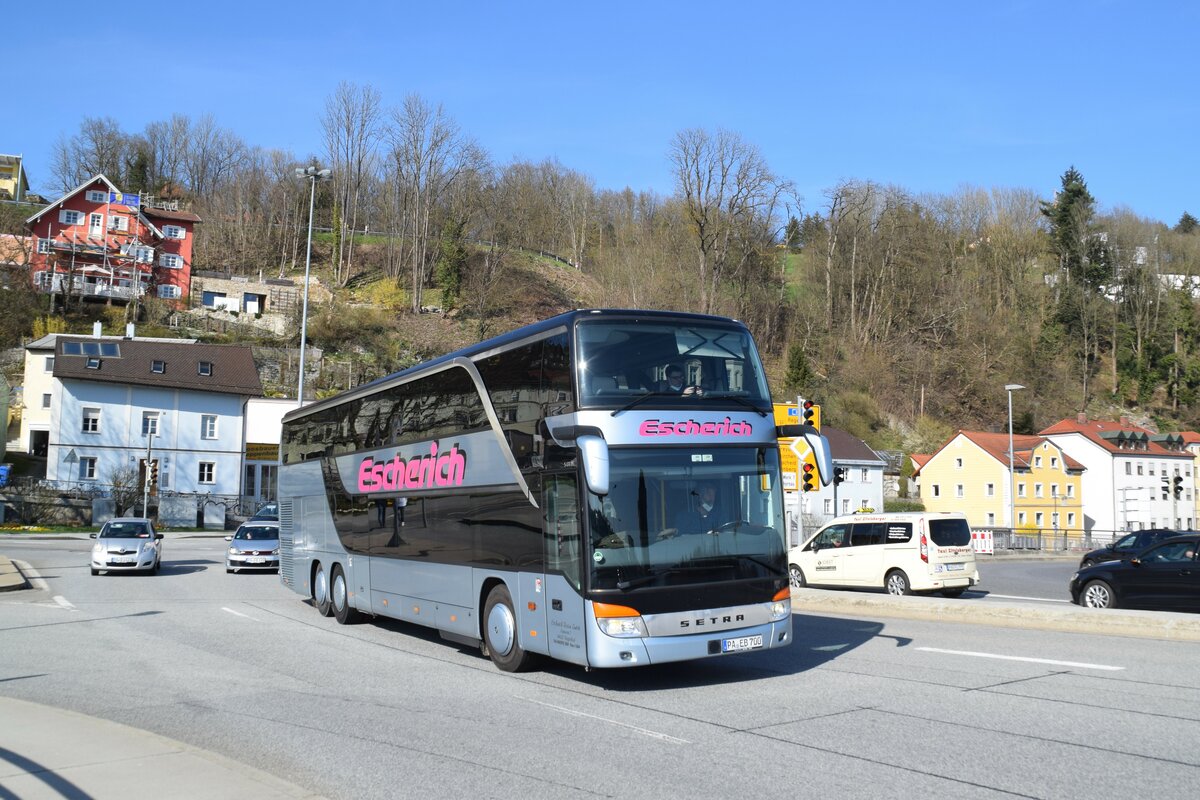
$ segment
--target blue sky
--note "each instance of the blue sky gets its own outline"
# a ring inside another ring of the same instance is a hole
[[[1027,188],[1049,198],[1069,165],[1079,168],[1103,211],[1121,207],[1173,225],[1185,210],[1200,217],[1200,59],[1195,43],[1200,24],[1200,3],[1141,0],[860,3],[736,2],[479,3],[379,2],[205,2],[155,7],[142,4],[107,6],[64,0],[51,7],[27,2],[8,10],[10,98],[21,122],[0,128],[0,152],[24,154],[35,188],[52,188],[49,153],[56,138],[76,132],[84,116],[113,116],[128,133],[178,112],[197,117],[209,113],[252,145],[290,149],[301,157],[322,151],[319,120],[325,100],[341,80],[377,87],[390,108],[413,92],[442,107],[499,162],[552,158],[593,178],[598,188],[673,191],[667,152],[673,134],[690,127],[733,130],[758,147],[775,172],[797,184],[807,212],[822,209],[825,190],[844,179],[871,180],[916,192],[951,193],[964,186]]]

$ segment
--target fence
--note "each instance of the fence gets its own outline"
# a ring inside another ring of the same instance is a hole
[[[1078,529],[1036,529],[978,528],[973,530],[975,534],[975,545],[978,552],[988,552],[987,542],[991,542],[991,548],[994,552],[1009,551],[1059,552],[1083,552],[1107,545],[1126,532],[1120,531],[1094,529],[1089,531]]]

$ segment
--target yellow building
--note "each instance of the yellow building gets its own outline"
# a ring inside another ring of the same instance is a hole
[[[1083,501],[1081,486],[1082,464],[1066,455],[1056,444],[1040,436],[1013,436],[1013,460],[1015,475],[1009,472],[1008,434],[961,431],[933,454],[912,456],[922,501],[928,511],[963,511],[972,526],[982,528],[1015,528],[1020,532],[1065,533],[1069,536],[1082,536],[1084,528]],[[1015,526],[1010,520],[1010,507],[1015,515]]]
[[[11,200],[23,200],[29,191],[29,185],[28,178],[23,169],[23,160],[21,156],[0,154],[0,199]]]

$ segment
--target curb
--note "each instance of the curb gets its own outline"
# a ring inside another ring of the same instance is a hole
[[[28,588],[29,584],[26,578],[19,568],[7,557],[0,555],[0,592],[20,590]]]
[[[1192,642],[1200,642],[1200,615],[1186,613],[1116,609],[1109,610],[1081,608],[1073,605],[1065,608],[1047,608],[1006,603],[986,603],[974,598],[948,599],[916,596],[897,597],[859,592],[804,588],[792,590],[793,613],[826,612],[849,615],[868,614],[883,617],[965,623],[990,626]]]

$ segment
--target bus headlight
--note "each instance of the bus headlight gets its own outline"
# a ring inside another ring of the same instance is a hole
[[[632,608],[620,605],[595,602],[593,608],[598,626],[603,633],[610,636],[622,638],[647,637],[648,631],[639,612]]]
[[[776,594],[769,606],[770,618],[772,622],[777,622],[788,618],[791,614],[791,592],[790,587],[781,590]]]

